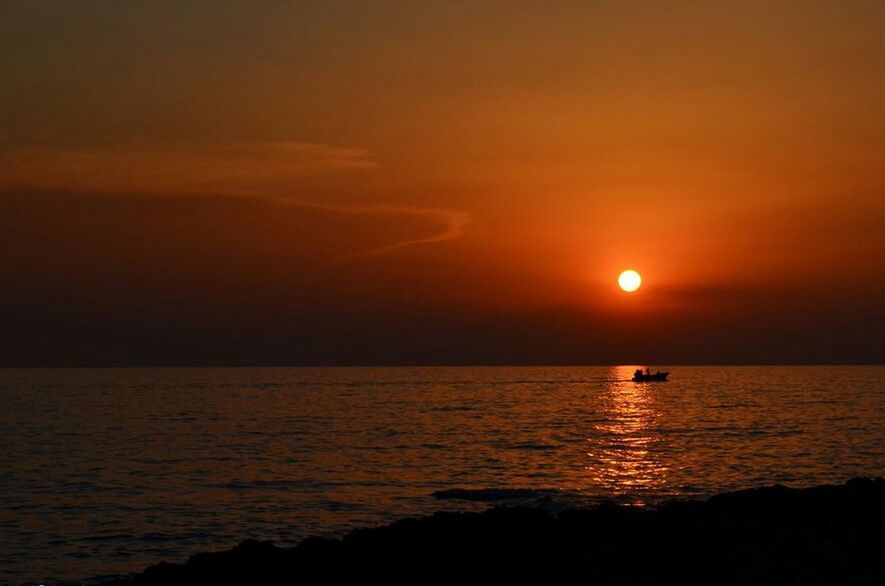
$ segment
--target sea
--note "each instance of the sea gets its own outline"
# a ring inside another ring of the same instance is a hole
[[[477,510],[497,505],[530,504],[556,509],[612,500],[631,506],[650,507],[670,498],[701,499],[718,492],[780,483],[795,487],[842,482],[854,476],[885,476],[885,367],[831,366],[698,367],[653,365],[671,372],[669,383],[634,383],[629,380],[636,366],[593,367],[0,369],[0,584],[45,583],[61,580],[93,579],[134,572],[161,561],[182,562],[195,552],[226,549],[249,537],[289,546],[310,535],[339,536],[347,531],[441,510]]]

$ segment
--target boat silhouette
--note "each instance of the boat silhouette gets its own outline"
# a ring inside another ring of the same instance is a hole
[[[661,382],[666,382],[670,372],[666,372],[658,371],[652,374],[648,369],[644,372],[637,370],[634,374],[632,380],[634,382],[652,382],[656,381]]]

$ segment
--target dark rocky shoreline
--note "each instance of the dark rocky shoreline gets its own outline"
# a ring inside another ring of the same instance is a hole
[[[419,519],[407,519],[379,528],[354,530],[341,539],[310,538],[291,548],[279,548],[268,542],[246,541],[226,552],[194,554],[185,564],[159,563],[137,575],[111,582],[119,586],[215,584],[327,584],[350,583],[412,584],[499,584],[508,583],[639,585],[666,584],[818,584],[862,585],[885,584],[885,479],[855,478],[842,485],[795,489],[777,486],[721,494],[704,501],[674,501],[649,510],[606,503],[589,509],[573,509],[554,514],[532,507],[497,507],[481,513],[443,512]]]

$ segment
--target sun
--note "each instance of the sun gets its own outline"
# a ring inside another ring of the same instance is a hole
[[[630,269],[631,270],[626,270],[621,273],[618,278],[618,283],[621,289],[627,292],[634,292],[639,288],[642,282],[641,276],[637,271]]]

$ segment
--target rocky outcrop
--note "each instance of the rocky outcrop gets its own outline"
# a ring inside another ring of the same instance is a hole
[[[118,585],[281,584],[586,584],[637,585],[668,584],[817,584],[862,585],[885,584],[885,479],[856,478],[842,485],[799,489],[776,486],[722,494],[703,501],[671,502],[650,510],[605,503],[591,508],[566,510],[556,515],[537,508],[499,507],[480,513],[443,512],[419,519],[406,519],[384,527],[355,530],[341,539],[308,539],[293,548],[278,548],[268,542],[246,541],[227,552],[195,554],[184,565],[160,563],[129,579],[118,581]]]

